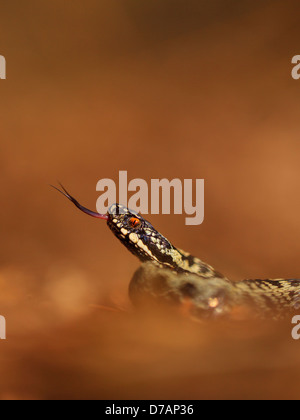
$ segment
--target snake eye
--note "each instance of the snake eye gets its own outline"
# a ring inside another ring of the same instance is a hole
[[[134,217],[130,218],[129,222],[131,227],[135,227],[134,228],[138,227],[141,223],[139,219],[137,218]]]

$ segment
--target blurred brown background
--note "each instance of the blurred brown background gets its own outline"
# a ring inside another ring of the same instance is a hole
[[[202,258],[232,279],[299,277],[300,199],[299,138],[300,82],[291,78],[291,58],[299,53],[299,5],[297,1],[182,1],[172,0],[140,2],[132,1],[20,1],[0,2],[0,53],[7,59],[7,81],[0,80],[1,133],[0,154],[1,188],[0,313],[7,319],[7,341],[0,341],[0,398],[299,398],[299,344],[290,339],[290,325],[226,325],[195,325],[167,314],[148,314],[141,316],[132,313],[127,296],[128,281],[139,263],[113,236],[104,223],[82,215],[48,185],[59,180],[84,204],[94,210],[98,194],[94,188],[100,178],[117,178],[119,170],[128,170],[128,178],[205,178],[205,222],[199,227],[186,227],[183,216],[148,216],[149,220],[176,245]],[[125,313],[102,311],[97,305],[119,305],[129,310]]]

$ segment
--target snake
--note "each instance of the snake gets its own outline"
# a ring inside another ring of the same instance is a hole
[[[107,225],[114,235],[128,250],[140,260],[141,264],[134,274],[129,285],[129,297],[136,307],[143,306],[148,301],[162,302],[185,308],[193,319],[202,319],[228,317],[234,319],[243,319],[248,316],[260,319],[283,319],[300,309],[300,279],[250,279],[238,281],[232,281],[205,262],[175,246],[152,226],[141,214],[121,204],[115,203],[109,207],[106,214],[95,212],[83,206],[60,184],[61,189],[51,186],[62,194],[84,213],[106,221]]]

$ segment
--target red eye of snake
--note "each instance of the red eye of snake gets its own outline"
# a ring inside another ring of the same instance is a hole
[[[130,220],[130,225],[133,227],[138,227],[140,224],[141,223],[139,219],[134,217],[133,216]]]

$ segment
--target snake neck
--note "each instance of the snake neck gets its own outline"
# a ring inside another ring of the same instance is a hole
[[[214,278],[221,278],[227,280],[227,278],[223,275],[218,272],[211,266],[201,260],[182,250],[172,246],[165,254],[163,259],[160,259],[160,261],[154,260],[150,261],[162,268],[168,269],[174,272],[179,273],[193,274],[205,279]],[[144,260],[143,262],[148,262]]]

